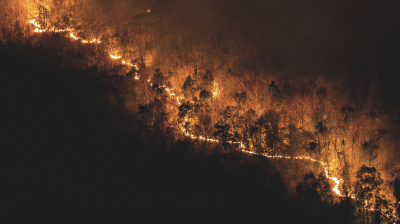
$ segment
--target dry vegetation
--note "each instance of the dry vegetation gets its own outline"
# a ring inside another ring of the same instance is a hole
[[[186,140],[181,127],[193,135],[221,140],[221,145],[193,140],[191,154],[206,154],[218,150],[222,153],[235,154],[239,147],[228,142],[242,142],[248,150],[273,155],[306,156],[329,163],[329,174],[343,180],[338,188],[345,195],[355,195],[357,204],[363,205],[368,200],[368,208],[390,210],[392,222],[395,218],[396,202],[393,183],[399,176],[400,162],[399,121],[399,108],[388,98],[382,82],[375,75],[356,78],[347,69],[340,51],[332,51],[330,42],[322,38],[299,34],[295,36],[281,27],[286,27],[286,23],[259,23],[270,18],[253,12],[253,6],[247,6],[238,11],[224,10],[224,5],[213,4],[206,0],[218,12],[207,15],[196,14],[192,6],[188,7],[160,1],[40,0],[1,0],[0,5],[1,47],[7,50],[19,45],[30,45],[30,49],[39,49],[43,55],[56,55],[65,67],[97,79],[110,89],[98,102],[91,102],[86,109],[86,114],[96,109],[102,101],[110,105],[110,109],[123,107],[132,119],[126,128],[137,131],[144,139],[153,137],[169,146]],[[324,172],[321,166],[308,162],[278,160],[276,165],[291,195],[299,194],[310,187],[325,189],[322,183],[335,184],[322,176],[303,176],[310,172],[317,174]],[[112,123],[101,128],[103,139],[111,139],[121,127]],[[344,199],[326,191],[320,198],[321,203],[341,203]],[[108,56],[119,55],[126,62],[138,65],[139,80],[133,79],[135,70]],[[35,27],[28,22],[35,18],[42,28],[48,31],[43,34],[34,33]],[[52,29],[70,29],[80,40],[76,42],[69,37],[69,32],[54,33]],[[231,165],[225,164],[226,169],[240,176],[236,163],[230,157]],[[245,164],[249,160],[265,160],[253,156],[241,155],[239,164]],[[93,39],[102,40],[99,44],[84,44],[79,41]],[[181,106],[165,89],[169,88],[180,98]],[[375,182],[363,182],[365,173],[376,178]],[[373,196],[366,194],[365,185],[371,186]],[[71,88],[83,88],[72,92],[86,91],[87,86],[74,87],[73,82]],[[381,212],[381,222],[387,221],[387,217]],[[267,165],[264,169],[274,174]]]

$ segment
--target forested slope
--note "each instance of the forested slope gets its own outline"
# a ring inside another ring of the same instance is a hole
[[[221,200],[228,204],[231,192],[238,194],[237,205],[247,204],[245,194],[256,186],[261,195],[250,197],[255,206],[246,210],[269,208],[278,201],[292,212],[305,208],[304,217],[315,221],[321,218],[334,217],[334,211],[345,203],[356,203],[344,210],[366,222],[383,222],[396,208],[394,183],[399,174],[399,130],[398,70],[395,53],[399,46],[395,44],[397,33],[385,27],[393,23],[396,8],[392,7],[385,15],[378,13],[385,8],[367,2],[362,4],[360,16],[367,21],[373,21],[370,11],[382,15],[377,21],[382,25],[359,26],[361,20],[353,16],[350,9],[361,8],[356,4],[342,10],[339,3],[322,4],[307,0],[301,5],[254,1],[244,4],[240,1],[207,1],[203,4],[178,1],[1,1],[1,48],[7,118],[5,125],[9,131],[6,140],[10,147],[12,170],[9,175],[15,179],[20,173],[20,201],[35,201],[43,195],[48,201],[61,195],[58,190],[73,189],[66,200],[76,194],[92,208],[96,204],[109,208],[110,202],[120,202],[125,194],[112,195],[113,190],[122,185],[126,193],[132,186],[138,192],[144,189],[158,201],[171,201],[164,192],[154,194],[158,179],[172,184],[170,190],[185,182],[194,183],[186,188],[195,196],[203,181],[211,184],[220,181],[221,189],[228,188]],[[262,205],[271,195],[272,177],[282,176],[284,193],[270,205]],[[285,159],[268,159],[241,153],[244,148],[247,152],[269,155],[284,155]],[[294,158],[312,158],[328,165],[324,166],[308,161],[285,161]],[[337,186],[328,177],[340,179],[336,195],[331,189]],[[206,184],[206,194],[216,195],[214,190]],[[125,179],[131,171],[140,180]],[[148,185],[134,185],[154,176]],[[329,9],[337,9],[341,16],[331,15]],[[100,194],[104,193],[107,203],[100,203]],[[148,205],[140,206],[146,212],[155,206]],[[177,198],[186,198],[180,189]],[[118,208],[126,208],[132,198]],[[71,185],[82,183],[83,188]],[[193,176],[182,170],[193,171]],[[176,208],[185,208],[179,202]],[[150,203],[143,197],[143,204]],[[231,206],[226,211],[236,210]]]

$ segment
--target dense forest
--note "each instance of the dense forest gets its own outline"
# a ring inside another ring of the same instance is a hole
[[[209,220],[274,220],[278,223],[300,222],[313,223],[397,223],[400,210],[400,99],[399,34],[400,8],[393,2],[378,3],[371,1],[305,1],[174,0],[0,0],[0,58],[5,102],[4,115],[6,175],[6,213],[15,220],[40,218],[59,222],[82,216],[115,222],[116,218],[181,218],[187,221],[202,219]]]

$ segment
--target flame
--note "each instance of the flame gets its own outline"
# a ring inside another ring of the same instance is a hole
[[[41,29],[40,30],[41,26],[41,25],[36,22],[36,19],[33,19],[28,22],[32,24],[33,24],[35,28],[34,31],[34,32],[39,33],[44,32],[47,30]],[[35,17],[37,17],[36,15]]]
[[[29,20],[29,23],[33,24],[33,25],[35,28],[33,32],[38,33],[46,32],[48,30],[44,29],[41,29],[41,25],[36,22],[36,19],[31,19],[33,20]],[[54,27],[49,29],[50,30],[54,32],[68,32],[74,30],[69,28],[65,29],[57,29],[57,31]],[[38,15],[35,15],[35,17],[38,17]]]
[[[110,57],[114,59],[118,59],[122,57],[121,56],[117,56],[110,54]]]
[[[72,31],[74,30],[69,28],[65,29],[57,29],[53,27],[54,28],[50,28],[51,31],[56,32],[70,32],[70,33],[69,37],[75,40],[79,40],[79,38],[74,35]],[[41,25],[36,22],[36,19],[31,19],[33,20],[29,20],[29,23],[33,24],[35,28],[34,31],[34,32],[39,33],[45,32],[48,30],[42,29],[41,30]],[[92,41],[84,40],[80,41],[83,43],[100,43],[102,42],[97,39],[93,39]],[[34,16],[37,17],[38,17],[38,15]]]
[[[212,92],[214,98],[215,97],[217,96],[219,91],[217,85],[217,83],[215,82],[213,82],[213,87],[214,85],[213,90],[213,94]]]
[[[89,42],[91,43],[99,43],[97,44],[101,43],[101,41],[97,39],[93,39],[93,40]]]
[[[80,39],[78,38],[71,32],[70,35],[70,37],[76,40]]]
[[[44,30],[36,28],[34,31],[34,32],[39,33],[45,32],[47,30]]]
[[[326,166],[324,166],[325,174],[326,177],[332,180],[336,183],[335,187],[333,189],[334,192],[338,195],[343,197],[343,193],[342,195],[338,188],[341,181],[340,179],[339,181],[339,179],[335,177],[329,176],[328,167]]]
[[[246,149],[245,145],[241,142],[237,142],[227,141],[232,144],[236,144],[240,145],[241,151],[245,153],[252,154],[260,155],[269,158],[292,159],[310,160],[311,161],[320,163],[324,170],[326,178],[333,180],[335,182],[335,186],[332,190],[339,196],[343,197],[344,196],[339,189],[339,184],[343,181],[333,176],[329,176],[329,169],[327,163],[308,157],[295,157],[279,155],[270,155],[266,153],[259,153],[251,151]],[[182,132],[185,136],[189,136],[193,139],[198,139],[204,141],[212,142],[217,143],[221,142],[217,139],[208,138],[201,136],[196,136],[187,132],[185,128],[181,127]],[[42,27],[36,21],[36,19],[28,20],[35,28],[33,32],[40,33],[48,31],[40,28]],[[80,39],[73,34],[73,29],[63,29],[55,30],[55,28],[52,28],[53,32],[70,32],[69,37],[75,40],[79,40]],[[93,43],[98,44],[102,42],[96,38],[91,41],[81,40],[82,43]],[[121,60],[121,64],[126,64],[134,68],[138,71],[137,65],[125,62],[125,60]],[[165,88],[167,86],[163,85],[169,95],[173,96],[177,95],[169,88]],[[214,84],[214,88],[213,95],[215,96],[219,93],[215,81]],[[122,57],[110,54],[111,59],[119,59]],[[134,79],[139,80],[140,78],[136,71]],[[178,105],[181,105],[181,103],[178,96],[176,98]],[[352,198],[355,198],[354,194],[349,196]],[[185,116],[185,122],[189,119]],[[152,10],[148,9],[147,11],[148,13]],[[154,83],[149,83],[151,87]],[[152,81],[149,77],[148,82]],[[38,15],[34,16],[38,18]],[[373,208],[368,210],[374,210]],[[365,208],[367,205],[367,201],[366,203]]]

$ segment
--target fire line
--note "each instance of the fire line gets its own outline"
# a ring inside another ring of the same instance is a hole
[[[299,156],[295,157],[280,155],[270,155],[266,153],[259,153],[248,150],[246,148],[242,142],[236,142],[228,141],[228,143],[234,144],[238,144],[241,152],[257,155],[263,156],[269,158],[287,159],[302,160],[309,160],[313,162],[317,162],[321,164],[324,170],[325,176],[329,179],[335,182],[335,187],[331,190],[341,197],[346,197],[339,191],[339,185],[343,180],[329,175],[329,168],[327,163],[309,157],[305,157]],[[41,25],[36,22],[36,19],[28,20],[35,28],[33,32],[37,33],[41,33],[49,31],[58,32],[69,32],[68,37],[75,40],[79,40],[83,43],[101,44],[101,41],[97,39],[94,39],[90,41],[81,39],[81,38],[75,36],[72,29],[60,29],[56,30],[53,28],[47,30],[41,28]],[[216,143],[221,143],[221,141],[217,139],[207,138],[203,136],[197,136],[188,132],[185,128],[181,127],[182,134],[193,139],[198,139],[202,141],[206,141]],[[175,97],[178,105],[182,105],[179,98],[181,98],[174,93],[171,88],[164,88],[171,97]],[[129,63],[128,64],[125,60],[121,60],[121,63],[133,67],[138,71],[137,65]],[[123,56],[118,56],[110,53],[109,56],[113,59],[119,59]],[[139,80],[140,78],[136,72],[135,80]],[[213,94],[214,98],[218,93],[214,90]],[[349,196],[352,198],[355,198],[354,194]],[[189,120],[186,114],[185,121]],[[150,77],[147,82],[151,82]],[[151,87],[154,83],[149,83]],[[147,12],[151,12],[150,8]],[[38,14],[34,17],[38,18]],[[372,211],[375,209],[368,209]]]

